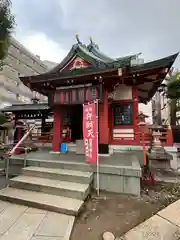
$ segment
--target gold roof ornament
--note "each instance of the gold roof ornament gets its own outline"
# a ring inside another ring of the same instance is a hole
[[[93,43],[92,37],[90,36],[89,38],[91,43]]]
[[[77,34],[76,33],[75,37],[78,43],[81,43],[79,39],[79,35]]]

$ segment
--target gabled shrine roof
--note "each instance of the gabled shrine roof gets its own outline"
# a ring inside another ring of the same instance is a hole
[[[24,84],[33,90],[41,93],[47,95],[52,91],[59,87],[74,85],[74,84],[93,83],[100,81],[100,77],[109,89],[117,84],[117,82],[123,82],[123,84],[134,86],[138,88],[139,96],[139,101],[145,103],[151,99],[164,79],[174,62],[178,54],[178,53],[153,61],[141,64],[131,66],[131,60],[137,59],[140,53],[119,58],[112,58],[101,52],[97,44],[90,39],[90,43],[87,46],[80,42],[80,41],[77,35],[77,43],[73,45],[66,57],[54,68],[49,71],[49,72],[38,75],[21,77],[20,78]],[[74,62],[78,58],[83,61],[84,66],[74,67]]]
[[[63,69],[74,56],[80,57],[89,63],[91,67],[100,68],[104,69],[105,68],[109,68],[122,67],[129,66],[131,65],[131,61],[132,59],[136,59],[139,54],[131,55],[123,57],[117,58],[111,58],[105,54],[101,52],[98,45],[92,41],[92,38],[90,38],[90,44],[86,46],[86,45],[81,42],[80,41],[78,37],[76,35],[77,43],[73,45],[71,49],[65,58],[54,68],[49,71],[52,73],[54,73],[58,71],[62,71]]]

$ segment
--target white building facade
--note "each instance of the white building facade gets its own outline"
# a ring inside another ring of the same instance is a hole
[[[153,122],[156,123],[154,122],[158,119],[159,124],[168,125],[170,124],[170,99],[168,99],[164,90],[162,87],[159,87],[159,88],[155,95],[153,96],[152,101],[152,112]],[[166,78],[163,82],[164,85],[168,84],[167,83]]]
[[[4,59],[3,64],[4,62],[2,69],[0,69],[0,109],[7,105],[22,103],[31,103],[31,99],[35,97],[39,98],[41,102],[42,101],[47,101],[46,97],[37,93],[33,92],[28,88],[20,81],[19,76],[37,75],[38,74],[44,73],[48,70],[48,66],[41,61],[39,57],[33,54],[29,51],[21,44],[14,38],[12,36],[11,40],[11,44],[9,48],[7,57]]]

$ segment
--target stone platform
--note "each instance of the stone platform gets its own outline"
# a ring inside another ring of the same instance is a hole
[[[139,162],[138,156],[136,155],[136,151],[130,151],[125,153],[114,153],[113,155],[106,157],[100,156],[99,163],[100,161],[100,190],[104,190],[112,192],[131,194],[136,195],[140,195],[140,186],[141,168]],[[93,187],[96,188],[96,164],[90,164],[86,162],[84,155],[72,153],[62,154],[52,154],[44,150],[36,152],[32,152],[27,155],[27,166],[33,166],[47,168],[64,169],[68,170],[72,170],[88,172],[93,172]],[[21,167],[22,169],[25,155],[17,155],[10,158],[10,174],[17,175],[21,172]]]

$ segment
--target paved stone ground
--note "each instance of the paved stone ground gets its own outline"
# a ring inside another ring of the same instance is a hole
[[[122,237],[119,239],[124,240],[136,240],[134,239],[143,240],[161,240],[159,239],[168,240],[179,240],[180,238],[180,200],[178,200],[159,212],[155,215],[136,227],[132,229],[128,232]]]
[[[13,204],[6,202],[0,201],[0,240],[59,240],[69,240],[70,235],[74,222],[74,217],[72,216],[65,215],[42,210],[19,205]]]

